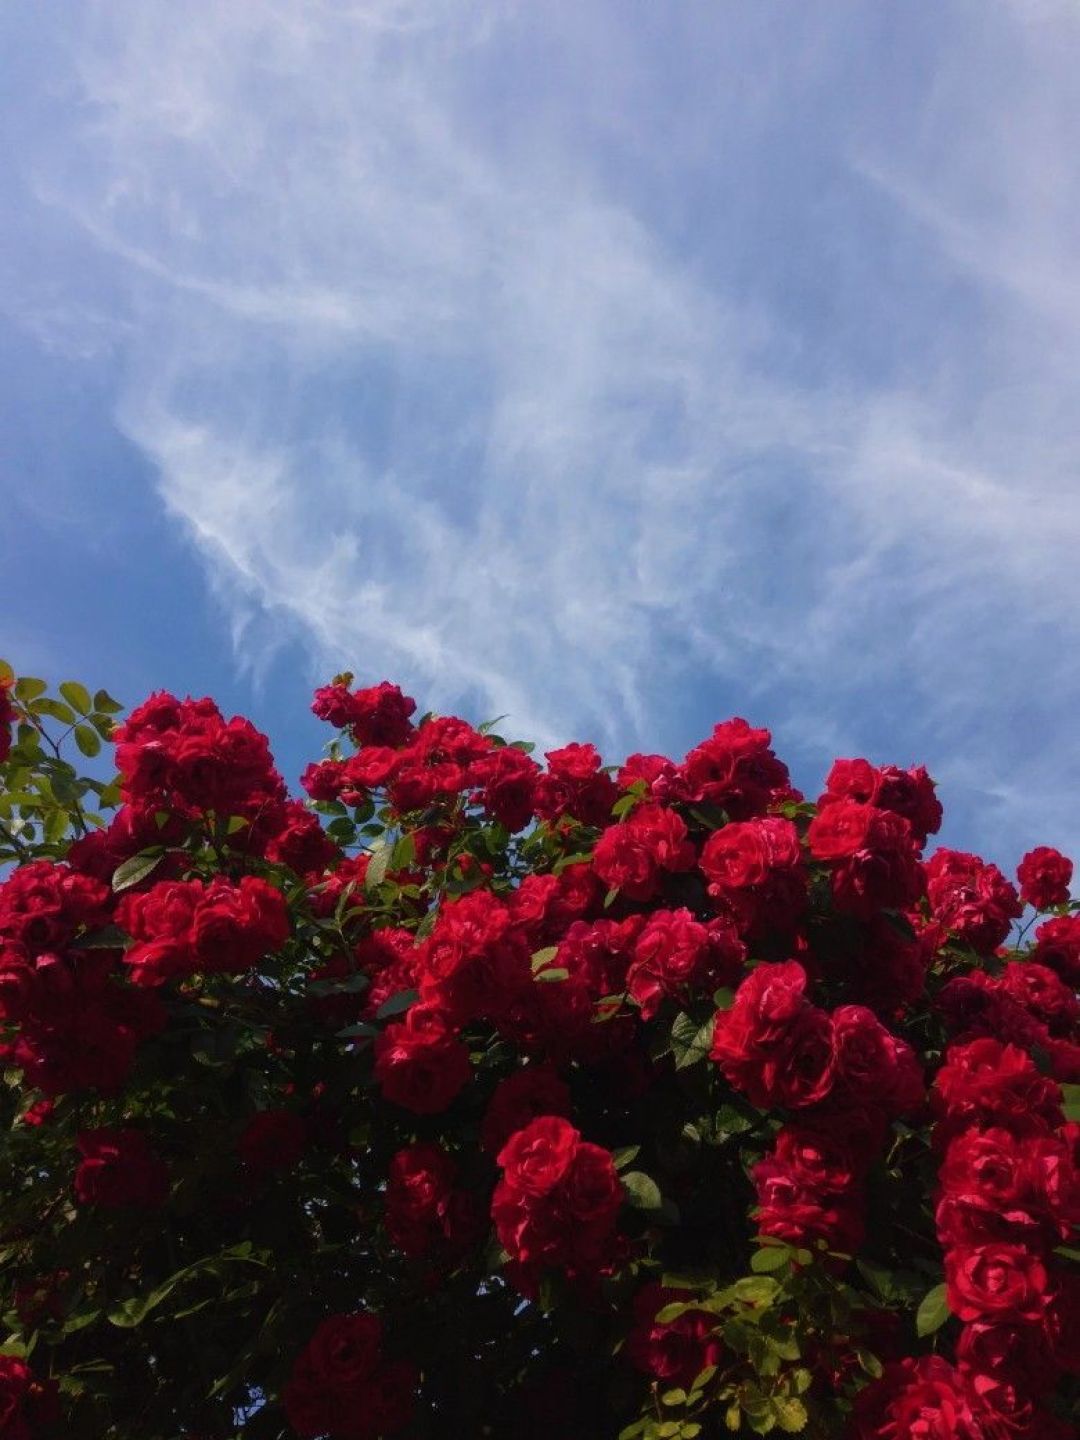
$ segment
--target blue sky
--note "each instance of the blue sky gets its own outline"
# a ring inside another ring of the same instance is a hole
[[[214,696],[267,729],[290,776],[324,738],[305,710],[311,685],[346,665],[365,680],[396,679],[429,706],[479,719],[510,711],[506,729],[547,742],[591,737],[614,759],[637,747],[679,754],[733,712],[770,726],[798,781],[813,793],[835,754],[927,765],[941,783],[949,841],[1009,864],[1034,842],[1074,846],[1080,770],[1080,88],[1080,12],[1070,0],[945,0],[932,4],[704,0],[654,6],[619,0],[247,0],[231,7],[204,0],[54,0],[0,10],[0,479],[7,515],[0,546],[7,585],[0,648],[20,669],[106,685],[133,703],[153,687]]]

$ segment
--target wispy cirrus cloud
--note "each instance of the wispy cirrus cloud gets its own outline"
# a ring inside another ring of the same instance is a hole
[[[697,7],[628,24],[623,6],[251,4],[173,8],[121,2],[90,6],[60,47],[63,84],[79,103],[61,111],[54,136],[28,148],[25,173],[46,224],[86,248],[96,296],[108,293],[118,423],[154,464],[162,502],[198,549],[249,662],[304,645],[313,672],[340,665],[402,677],[440,705],[512,713],[515,726],[552,741],[583,730],[614,748],[685,746],[712,718],[741,709],[775,724],[784,751],[810,774],[838,750],[931,763],[966,817],[1066,840],[1061,776],[1080,781],[1080,747],[1063,718],[1080,698],[1075,547],[1080,534],[1074,383],[1080,324],[1068,238],[1080,216],[1070,165],[1080,127],[1072,83],[1080,30],[1064,7],[956,4],[903,19],[848,6],[771,18],[739,7]],[[24,256],[24,311],[48,329],[43,279]],[[73,273],[62,287],[73,303],[90,301]]]

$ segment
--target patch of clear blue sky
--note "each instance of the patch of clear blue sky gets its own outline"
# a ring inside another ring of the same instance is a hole
[[[1010,863],[1028,844],[1076,842],[1080,499],[1080,281],[1077,270],[1080,19],[1066,0],[954,0],[939,5],[518,3],[209,3],[9,4],[0,16],[0,479],[7,520],[0,537],[6,593],[0,648],[18,667],[105,684],[132,702],[154,687],[214,696],[267,729],[291,778],[324,738],[305,708],[311,686],[339,666],[398,679],[428,704],[482,718],[509,708],[517,733],[596,737],[613,759],[635,747],[680,753],[731,712],[771,726],[798,780],[812,793],[835,753],[927,764],[942,782],[951,841]]]

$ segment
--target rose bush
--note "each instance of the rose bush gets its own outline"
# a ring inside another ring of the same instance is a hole
[[[460,719],[425,715],[391,683],[356,689],[347,675],[316,691],[313,711],[336,731],[291,798],[262,734],[209,701],[155,694],[125,717],[108,693],[16,675],[0,667],[0,1040],[4,1058],[0,1286],[6,1299],[0,1361],[0,1439],[166,1440],[500,1436],[643,1440],[777,1432],[874,1440],[1063,1440],[1073,1433],[1080,1355],[1080,1001],[1080,921],[1069,859],[1047,846],[1029,852],[1013,881],[977,855],[927,846],[943,815],[927,771],[838,759],[814,802],[796,791],[767,731],[730,719],[679,762],[643,753],[606,768],[593,745],[570,744],[543,757]]]

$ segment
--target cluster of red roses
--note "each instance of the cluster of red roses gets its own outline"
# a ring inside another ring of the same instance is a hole
[[[207,884],[199,880],[159,882],[144,892],[123,895],[115,918],[134,943],[125,950],[123,959],[136,986],[158,986],[173,978],[204,974],[244,974],[266,955],[283,945],[291,932],[283,895],[265,880],[247,874],[235,883],[220,875]]]
[[[22,1069],[26,1085],[48,1098],[85,1089],[118,1090],[128,1077],[138,1043],[163,1029],[166,1017],[156,996],[132,990],[120,983],[123,954],[119,947],[83,949],[76,944],[85,933],[100,930],[111,917],[113,896],[106,885],[66,865],[43,860],[30,862],[13,871],[0,888],[0,1021],[13,1037],[0,1045],[5,1061]]]
[[[831,1015],[812,1004],[806,996],[807,974],[799,962],[766,963],[759,965],[739,988],[731,1008],[717,1016],[711,1055],[731,1084],[761,1109],[778,1107],[799,1112],[799,1120],[780,1129],[773,1153],[753,1169],[760,1203],[760,1232],[800,1245],[823,1239],[833,1248],[850,1251],[858,1247],[862,1237],[861,1182],[880,1150],[891,1121],[916,1109],[924,1097],[921,1071],[912,1048],[887,1030],[869,1008],[857,1005],[840,1006]]]
[[[1040,1406],[1063,1373],[1080,1371],[1080,1298],[1076,1274],[1058,1262],[1053,1249],[1080,1224],[1080,1126],[1063,1122],[1059,1090],[1018,1047],[987,1037],[951,1047],[935,1082],[936,1145],[943,1154],[936,1217],[939,1238],[944,1249],[948,1308],[963,1323],[956,1349],[956,1367],[937,1354],[890,1363],[881,1380],[858,1396],[859,1435],[877,1440],[882,1434],[914,1433],[908,1428],[934,1414],[942,1434],[962,1436],[1024,1436],[1026,1440],[1064,1440],[1075,1431]]]
[[[382,1354],[382,1326],[377,1316],[367,1313],[333,1315],[321,1323],[297,1359],[282,1397],[290,1423],[299,1437],[332,1435],[343,1440],[369,1440],[401,1430],[411,1418],[417,1370],[408,1361],[387,1361]]]
[[[1080,916],[1068,912],[1070,862],[1043,846],[1023,859],[1018,891],[996,867],[957,850],[921,855],[942,814],[926,770],[837,760],[815,805],[804,804],[764,730],[728,720],[680,763],[638,754],[612,775],[590,744],[550,751],[544,770],[525,751],[453,718],[412,719],[417,705],[389,683],[357,691],[339,682],[316,693],[314,713],[352,735],[357,753],[310,766],[301,783],[334,822],[288,798],[262,734],[209,702],[154,695],[115,733],[124,804],[109,825],[72,843],[65,859],[23,863],[0,883],[0,1011],[3,1057],[36,1103],[19,1118],[33,1125],[69,1093],[100,1107],[92,1125],[75,1110],[64,1181],[81,1207],[138,1212],[169,1205],[177,1154],[155,1137],[153,1103],[125,1109],[136,1057],[198,995],[212,1014],[224,996],[239,1014],[250,993],[279,1008],[251,1047],[233,1142],[250,1205],[320,1141],[324,1080],[333,1072],[326,1150],[342,1167],[303,1216],[322,1227],[344,1193],[347,1230],[378,1216],[372,1253],[428,1291],[461,1274],[466,1297],[491,1284],[489,1228],[504,1251],[497,1288],[538,1303],[556,1274],[561,1296],[610,1322],[636,1370],[684,1391],[725,1357],[722,1318],[658,1277],[681,1220],[674,1204],[631,1217],[613,1151],[643,1137],[646,1162],[694,1206],[712,1158],[688,1160],[664,1107],[754,1108],[761,1124],[711,1140],[729,1183],[752,1187],[758,1234],[812,1253],[837,1272],[866,1245],[888,1147],[937,1123],[922,1157],[941,1171],[935,1212],[950,1309],[962,1324],[953,1364],[936,1354],[895,1360],[853,1400],[859,1440],[1057,1440],[1066,1433],[1038,1397],[1079,1365],[1080,1294],[1058,1248],[1080,1218],[1079,1127],[1064,1123],[1061,1085],[1080,1081]],[[367,1311],[324,1319],[295,1363],[282,1400],[296,1434],[357,1440],[400,1431],[411,1417],[419,1368],[383,1358],[382,1322]],[[29,1370],[0,1356],[0,1435],[27,1436]],[[1051,915],[1019,959],[997,956],[1025,902]],[[333,837],[358,836],[373,813],[385,849],[349,855]],[[696,1047],[675,1060],[673,1041],[680,1021]],[[138,857],[147,863],[113,892],[119,868]],[[334,1106],[361,1122],[348,1142]],[[402,1353],[390,1298],[390,1353]],[[854,1386],[830,1371],[826,1395]],[[708,1057],[684,1089],[680,1068]],[[697,1209],[716,1224],[713,1196]],[[636,1135],[639,1112],[657,1132]]]
[[[515,1281],[525,1294],[535,1293],[537,1280],[544,1269],[559,1268],[571,1279],[582,1277],[591,1280],[614,1269],[620,1256],[615,1224],[622,1201],[622,1192],[611,1154],[603,1147],[583,1141],[580,1134],[564,1117],[542,1115],[512,1135],[497,1157],[503,1173],[492,1198],[491,1211],[497,1236],[507,1252]]]

